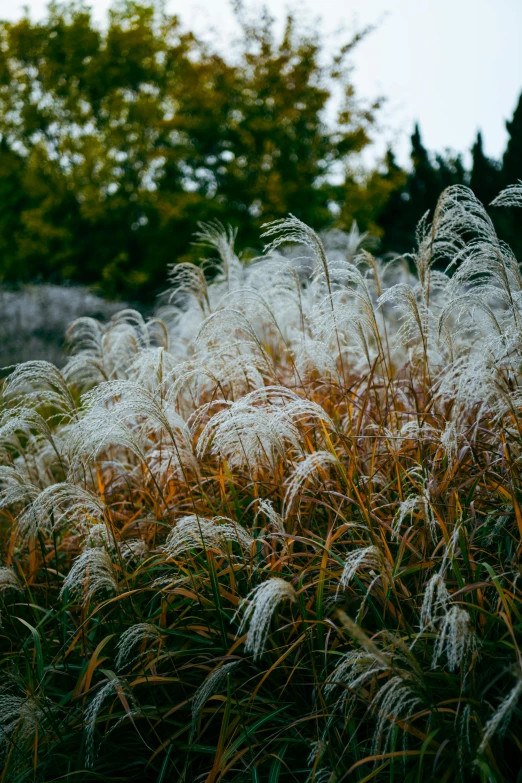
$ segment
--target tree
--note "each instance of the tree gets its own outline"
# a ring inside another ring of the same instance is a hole
[[[387,155],[388,177],[397,187],[391,188],[389,197],[376,219],[384,234],[382,252],[411,252],[415,246],[415,232],[418,222],[426,212],[433,213],[441,192],[448,186],[465,183],[466,175],[461,156],[450,153],[431,155],[423,144],[419,127],[416,123],[411,139],[411,169],[408,173],[400,171],[391,152]]]
[[[476,140],[472,148],[472,165],[469,185],[477,197],[483,204],[488,205],[495,197],[501,188],[501,183],[500,168],[497,163],[486,157],[483,151],[482,133],[478,132]]]
[[[9,262],[0,261],[3,276],[41,277],[98,283],[105,292],[126,297],[151,296],[163,285],[168,262],[195,257],[190,241],[199,221],[217,218],[241,226],[241,241],[255,246],[262,223],[292,212],[319,229],[333,221],[332,200],[337,196],[329,175],[337,167],[347,168],[354,155],[368,143],[376,104],[363,110],[356,102],[345,60],[365,32],[356,35],[327,62],[320,35],[300,29],[290,15],[280,41],[274,33],[274,20],[267,14],[248,20],[240,4],[237,9],[241,32],[234,56],[226,56],[204,44],[158,6],[125,0],[111,9],[106,31],[97,30],[86,7],[74,4],[50,5],[47,18],[38,24],[26,19],[0,26],[0,134],[21,186],[21,204],[9,203],[7,196],[0,206],[0,226],[17,225],[11,245]],[[327,124],[324,112],[335,87],[344,96],[336,120]]]
[[[518,180],[522,180],[522,93],[521,93],[511,121],[506,121],[506,126],[509,136],[507,146],[503,157],[502,166],[502,177],[504,186],[515,183]]]
[[[508,132],[508,142],[503,156],[498,190],[522,180],[522,92],[511,120],[506,122],[506,128]],[[514,207],[494,209],[493,218],[500,237],[508,243],[519,260],[522,258],[522,240],[520,236],[520,210]]]

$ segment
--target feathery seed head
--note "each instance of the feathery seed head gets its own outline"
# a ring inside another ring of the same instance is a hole
[[[106,591],[110,593],[117,592],[118,587],[112,563],[110,556],[106,550],[98,547],[91,547],[83,551],[76,559],[66,577],[60,592],[61,597],[67,589],[71,596],[83,596],[83,603],[87,604],[94,595],[101,591]]]
[[[249,626],[245,646],[246,652],[252,652],[254,661],[258,659],[263,654],[268,636],[271,620],[278,604],[284,600],[295,601],[297,597],[294,587],[287,581],[281,578],[273,577],[254,588],[248,595],[242,604],[247,603],[238,631],[238,635],[243,633],[247,625]]]

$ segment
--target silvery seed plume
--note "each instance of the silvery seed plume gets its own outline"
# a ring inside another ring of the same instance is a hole
[[[156,482],[165,484],[173,478],[180,480],[185,480],[187,472],[198,474],[199,470],[199,464],[192,451],[188,451],[184,448],[176,447],[168,441],[146,451],[146,460],[150,473],[154,475]]]
[[[422,702],[412,685],[412,681],[397,673],[378,689],[371,703],[371,709],[377,716],[377,722],[374,732],[372,747],[372,753],[386,753],[392,730],[398,721],[407,722],[415,712],[415,708],[422,706]],[[405,742],[408,734],[404,732],[403,736]],[[382,741],[384,736],[384,744]]]
[[[94,737],[97,718],[101,708],[106,699],[118,696],[125,706],[126,716],[132,718],[133,710],[129,707],[134,707],[135,703],[133,695],[126,683],[118,678],[115,678],[110,680],[99,690],[85,711],[84,724],[85,730],[85,764],[87,768],[92,768],[95,758]]]
[[[386,572],[386,568],[382,553],[378,548],[373,545],[362,549],[358,549],[351,552],[346,557],[340,581],[340,587],[346,589],[354,576],[359,571],[364,570],[377,577],[377,578]]]
[[[83,403],[87,408],[93,409],[111,404],[111,412],[123,422],[128,420],[133,421],[137,417],[149,420],[168,434],[174,442],[180,441],[186,448],[190,448],[190,435],[186,423],[173,408],[164,404],[162,399],[158,397],[155,393],[136,383],[129,381],[112,381],[101,384],[81,398]]]
[[[197,303],[204,317],[209,314],[211,307],[209,296],[209,287],[203,270],[194,264],[186,262],[177,262],[169,266],[169,280],[171,287],[168,293],[168,299],[169,303],[181,300],[185,304],[187,298],[192,297]]]
[[[380,297],[378,303],[380,307],[389,302],[394,303],[397,309],[402,312],[401,318],[402,325],[396,335],[396,341],[403,344],[414,343],[420,339],[422,345],[427,349],[429,322],[429,311],[425,302],[416,289],[403,283],[400,283],[386,290]]]
[[[452,671],[458,669],[460,665],[464,664],[468,655],[478,647],[478,639],[472,626],[469,612],[454,604],[446,612],[440,620],[433,657],[432,668],[436,668],[439,659],[443,652],[446,653],[448,669]]]
[[[98,548],[104,548],[110,551],[114,549],[115,545],[111,535],[109,535],[107,524],[103,523],[96,523],[86,528],[86,535],[83,549]]]
[[[325,378],[336,377],[337,373],[337,367],[326,342],[322,340],[309,338],[305,338],[294,347],[295,362],[298,373],[304,379],[308,379],[313,373],[318,373],[320,377]]]
[[[230,342],[238,339],[247,340],[258,347],[258,352],[264,356],[265,352],[248,317],[239,309],[228,307],[217,310],[207,317],[201,325],[196,338],[195,345],[197,351],[207,350],[214,346],[222,345],[224,341]]]
[[[149,555],[149,549],[146,543],[141,539],[123,539],[120,544],[120,550],[122,558],[126,563],[137,562],[141,561]]]
[[[40,403],[52,406],[62,413],[73,416],[76,412],[76,405],[62,373],[51,363],[44,361],[31,361],[18,365],[5,381],[3,391],[3,397],[10,399],[19,400],[26,403],[31,399],[35,405]]]
[[[326,252],[323,244],[319,236],[311,228],[290,213],[289,217],[274,221],[263,225],[265,232],[260,236],[264,237],[274,237],[270,243],[265,246],[265,252],[270,253],[282,245],[288,243],[300,244],[312,249],[316,264],[323,272],[329,288],[330,288],[330,280]]]
[[[112,593],[117,592],[118,587],[110,555],[105,549],[94,547],[85,550],[76,558],[69,572],[66,577],[60,592],[62,597],[67,589],[72,597],[78,597],[83,596],[83,604],[86,605],[95,594],[101,591]]]
[[[0,747],[5,753],[6,748],[1,747],[8,745],[11,739],[11,735],[16,738],[16,745],[23,745],[31,740],[38,727],[44,718],[44,714],[40,706],[34,698],[26,696],[22,697],[3,692],[0,696]]]
[[[197,452],[200,458],[212,443],[211,453],[226,458],[231,466],[245,466],[253,469],[265,466],[272,467],[277,456],[284,456],[289,446],[298,449],[300,445],[300,433],[297,425],[300,421],[314,419],[320,420],[333,427],[333,424],[323,408],[316,403],[302,398],[284,387],[265,387],[250,393],[233,403],[228,403],[225,409],[212,416],[201,433],[198,441]],[[208,411],[208,406],[202,406],[200,413]]]
[[[254,540],[247,531],[238,524],[226,518],[218,517],[207,519],[191,515],[178,520],[165,542],[164,549],[170,557],[176,557],[185,552],[205,548],[214,548],[228,555],[228,542],[235,542],[239,544],[245,556],[248,556]]]
[[[275,532],[284,533],[285,531],[283,519],[275,510],[271,501],[262,498],[258,498],[257,503],[257,510],[255,519],[257,520],[260,514],[263,514],[268,520]]]
[[[377,673],[387,671],[391,665],[387,656],[383,654],[377,657],[366,651],[352,650],[342,656],[335,670],[328,676],[325,688],[325,694],[328,698],[340,692],[335,703],[335,709],[339,711],[344,710],[347,703],[355,700],[357,692]]]
[[[199,230],[195,235],[196,240],[200,245],[214,249],[218,252],[220,261],[218,268],[218,282],[224,281],[229,289],[234,286],[239,285],[243,278],[244,272],[244,268],[237,256],[234,250],[234,244],[237,233],[237,230],[229,226],[226,229],[217,219],[216,221],[204,222],[199,223]]]
[[[483,754],[486,750],[493,737],[498,733],[502,733],[505,729],[517,705],[522,692],[522,677],[518,673],[517,680],[515,685],[507,696],[502,702],[484,727],[482,739],[477,750],[477,755]]]
[[[490,203],[493,206],[522,207],[522,181],[519,181],[517,184],[511,185],[505,189]]]
[[[81,476],[84,470],[85,463],[94,461],[105,449],[115,446],[122,447],[137,457],[140,462],[146,462],[142,433],[138,430],[120,419],[117,415],[117,411],[106,409],[102,407],[95,407],[85,412],[82,418],[70,428],[68,440],[69,457],[73,473]]]
[[[60,441],[53,432],[48,422],[37,410],[23,407],[15,407],[7,411],[0,419],[0,441],[7,439],[13,434],[19,432],[23,432],[29,435],[35,432],[42,436],[50,443],[59,459],[62,457],[59,446]]]
[[[26,507],[38,496],[40,489],[32,483],[27,474],[9,465],[0,465],[0,509],[12,506],[16,507],[20,505]]]
[[[140,389],[145,389],[150,394],[155,394],[160,398],[166,396],[170,379],[176,370],[179,363],[176,357],[162,347],[152,347],[140,351],[129,367],[128,371],[131,381]],[[132,388],[128,389],[132,396]]]
[[[404,520],[409,516],[411,522],[413,519],[413,513],[422,501],[422,498],[415,496],[410,496],[403,501],[399,503],[399,506],[392,523],[392,531],[398,536]]]
[[[48,486],[34,498],[33,504],[18,517],[18,527],[20,535],[24,538],[36,535],[39,530],[47,534],[59,528],[67,520],[71,521],[79,530],[95,521],[104,518],[105,506],[99,497],[88,490],[74,484],[65,482]]]
[[[447,460],[448,468],[451,471],[456,459],[458,451],[458,436],[457,429],[454,422],[447,421],[445,428],[440,437],[440,443],[445,452]]]
[[[330,452],[324,451],[316,451],[306,456],[305,459],[295,465],[293,471],[286,480],[286,490],[284,502],[284,518],[288,517],[297,495],[303,487],[305,483],[317,473],[324,471],[329,467],[338,465],[338,458]]]
[[[327,746],[327,742],[323,739],[318,739],[310,742],[310,752],[307,760],[307,764],[311,766],[315,763],[316,759],[320,758],[323,754]]]
[[[12,568],[4,566],[0,566],[0,592],[10,589],[18,591],[23,591],[23,587],[16,573]]]
[[[278,604],[285,599],[293,603],[297,597],[294,587],[287,581],[278,577],[273,577],[254,588],[247,596],[240,606],[249,603],[244,611],[237,635],[241,635],[248,624],[249,627],[245,644],[245,652],[253,652],[253,661],[257,660],[263,654],[269,632],[271,620]]]
[[[121,636],[116,646],[117,654],[115,664],[116,669],[120,670],[124,664],[136,660],[140,655],[140,653],[135,654],[136,647],[146,641],[155,641],[161,638],[161,630],[156,626],[150,623],[137,623],[126,630]],[[135,653],[132,658],[131,653]]]
[[[192,702],[192,731],[195,732],[200,713],[204,705],[209,698],[218,692],[230,673],[242,662],[240,661],[234,661],[224,664],[212,672],[203,682],[195,692]]]
[[[167,400],[173,403],[179,403],[179,397],[184,390],[189,390],[192,398],[196,403],[202,398],[214,394],[219,390],[222,395],[225,388],[232,398],[237,398],[255,389],[261,388],[275,377],[275,370],[266,352],[260,353],[258,345],[246,340],[230,340],[225,343],[200,350],[195,357],[177,367],[173,374],[167,393]]]
[[[95,319],[88,317],[81,317],[73,322],[66,333],[66,342],[71,353],[62,372],[66,383],[72,383],[84,390],[95,384],[109,379],[113,370],[112,364],[109,359],[109,350],[106,344],[107,340],[105,327]]]
[[[433,575],[428,582],[424,596],[421,610],[420,623],[420,627],[421,631],[428,629],[434,629],[441,616],[447,612],[451,597],[447,589],[442,573],[439,572]]]

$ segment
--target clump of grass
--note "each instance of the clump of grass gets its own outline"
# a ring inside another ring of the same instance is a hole
[[[3,561],[0,568],[2,671],[0,710],[1,780],[300,781],[485,781],[519,781],[522,764],[522,593],[520,588],[522,396],[522,275],[510,250],[498,240],[488,215],[469,190],[453,186],[442,195],[432,224],[420,224],[416,254],[384,264],[367,252],[355,232],[330,244],[294,218],[267,227],[272,242],[264,256],[243,267],[233,250],[234,234],[214,225],[202,227],[200,239],[218,259],[212,283],[190,264],[174,269],[167,302],[150,322],[128,309],[105,325],[83,317],[68,330],[72,356],[62,371],[40,361],[19,366],[5,382],[0,430]],[[297,253],[281,250],[287,241],[301,243]]]

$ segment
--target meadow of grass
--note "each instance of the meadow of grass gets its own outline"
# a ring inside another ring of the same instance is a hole
[[[512,252],[498,240],[487,212],[466,187],[445,190],[431,222],[419,224],[417,253],[383,263],[370,254],[357,230],[320,237],[294,217],[268,226],[266,254],[246,265],[234,254],[234,234],[216,225],[203,226],[198,239],[209,260],[202,266],[173,265],[169,292],[152,320],[126,309],[106,324],[80,317],[69,329],[70,358],[62,371],[41,360],[19,365],[4,382],[0,432],[2,509],[0,739],[3,764],[0,781],[230,781],[260,783],[522,781],[522,597],[519,560],[522,537],[522,275]],[[494,208],[522,206],[522,185],[501,193]]]

